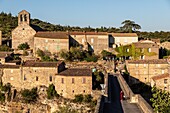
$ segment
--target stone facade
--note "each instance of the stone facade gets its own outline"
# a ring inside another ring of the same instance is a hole
[[[126,61],[126,63],[127,69],[130,74],[130,78],[131,82],[137,82],[139,81],[145,83],[151,83],[151,78],[157,75],[163,74],[168,72],[168,65],[169,65],[167,60],[165,59],[160,59],[156,60],[130,60]]]
[[[74,68],[70,69],[68,69],[58,74],[60,75],[56,76],[55,81],[56,84],[55,85],[56,88],[58,93],[62,95],[63,97],[70,98],[74,98],[75,95],[80,94],[91,94],[92,92],[92,73],[91,69]]]
[[[70,69],[65,69],[65,64],[62,62],[40,62],[26,61],[22,66],[18,65],[0,65],[1,77],[3,83],[5,84],[9,83],[18,90],[25,89],[30,89],[34,87],[38,87],[43,86],[48,87],[50,83],[51,84],[54,84],[58,93],[62,95],[63,97],[68,98],[74,98],[75,95],[80,94],[91,94],[92,92],[92,73],[91,69],[78,68]]]
[[[138,42],[138,37],[136,33],[111,33],[109,34],[113,37],[114,41],[114,44],[117,46],[130,44],[134,42]]]
[[[13,49],[17,49],[19,44],[21,44],[27,42],[30,46],[31,49],[33,49],[34,39],[33,40],[35,33],[36,35],[36,31],[30,26],[30,14],[26,11],[25,10],[21,11],[18,15],[18,25],[12,32],[12,47]]]
[[[159,75],[152,77],[151,82],[151,86],[155,86],[154,85],[159,89],[165,90],[170,92],[170,74],[168,73],[164,73],[166,74]]]
[[[135,47],[136,49],[140,49],[142,53],[146,54],[145,55],[141,55],[139,58],[139,59],[144,60],[145,60],[159,59],[159,48],[158,44],[152,41],[148,40],[142,40],[144,41],[135,42],[137,43],[132,43]]]
[[[2,31],[0,31],[0,45],[2,45]]]
[[[69,40],[68,35],[64,32],[37,32],[34,38],[34,49],[35,53],[38,49],[40,49],[44,51],[48,51],[52,53],[52,54],[60,52],[62,50],[70,51],[69,50]]]

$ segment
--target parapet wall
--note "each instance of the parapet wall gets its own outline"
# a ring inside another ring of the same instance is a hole
[[[152,108],[144,99],[140,94],[134,94],[132,91],[129,86],[124,79],[120,73],[117,77],[120,85],[124,93],[125,97],[129,98],[131,103],[135,103],[139,105],[139,106],[142,110],[144,113],[153,113],[154,112]]]

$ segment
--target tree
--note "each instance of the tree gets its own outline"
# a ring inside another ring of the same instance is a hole
[[[153,96],[152,94],[153,97],[149,100],[151,100],[152,104],[153,107],[155,112],[164,113],[169,113],[170,109],[170,95],[167,91],[163,91],[159,89],[158,89],[154,86],[152,89]]]
[[[59,106],[57,111],[53,113],[78,113],[75,109],[74,110],[70,104],[68,104],[64,106]]]
[[[88,95],[84,95],[84,97],[83,101],[87,103],[91,102],[93,98],[90,94],[86,94]]]
[[[141,29],[141,26],[137,24],[133,21],[129,20],[126,20],[121,23],[122,25],[123,23],[123,27],[120,28],[123,30],[123,31],[131,33],[136,31],[137,29]]]
[[[32,88],[31,90],[27,89],[22,90],[21,93],[21,94],[23,98],[24,102],[28,103],[35,102],[36,101],[38,96],[37,92],[37,88]]]
[[[56,89],[55,91],[55,86],[52,84],[50,84],[47,90],[47,98],[49,99],[53,99],[54,97],[58,97],[59,95],[58,96]]]
[[[5,45],[0,45],[0,51],[11,51],[13,50],[9,47]]]
[[[18,49],[23,50],[29,49],[30,48],[27,42],[23,43],[18,46]]]
[[[82,94],[77,94],[79,95],[75,95],[75,97],[74,101],[77,102],[82,102],[84,98]]]

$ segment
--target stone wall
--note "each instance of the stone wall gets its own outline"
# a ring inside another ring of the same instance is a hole
[[[69,49],[69,39],[60,39],[54,38],[56,39],[52,38],[46,38],[34,37],[34,49],[35,53],[38,49],[38,48],[44,51],[48,51],[52,53],[53,55],[53,53],[57,53],[61,51],[61,50],[65,50],[68,51]]]
[[[33,40],[35,33],[36,35],[36,31],[28,25],[26,24],[22,24],[18,26],[12,31],[12,47],[13,49],[17,49],[19,44],[21,44],[27,42],[29,45],[32,50],[34,45],[33,41],[34,43],[34,38]]]
[[[92,92],[92,76],[70,76],[58,75],[57,77],[56,75],[55,81],[55,85],[57,92],[63,96],[63,97],[70,98],[74,98],[75,95],[80,94],[91,94]],[[85,79],[85,83],[83,83],[83,79]],[[74,83],[73,84],[72,79],[74,79]]]
[[[0,45],[2,45],[2,31],[0,31]]]

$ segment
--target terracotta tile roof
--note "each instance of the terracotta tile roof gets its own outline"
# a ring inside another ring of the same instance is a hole
[[[137,37],[139,36],[135,33],[110,33],[110,35],[112,35],[114,37]]]
[[[63,63],[62,61],[54,62],[37,62],[30,60],[25,62],[24,61],[23,67],[56,67]]]
[[[69,32],[69,35],[108,35],[107,32]]]
[[[58,39],[68,39],[69,37],[67,32],[37,32],[35,35],[35,37],[47,38]]]
[[[165,74],[159,75],[152,77],[153,80],[157,80],[170,77],[170,74],[166,73]]]
[[[17,65],[8,65],[2,64],[4,65],[0,65],[0,68],[19,68],[21,66]]]
[[[168,64],[168,60],[166,59],[155,59],[153,60],[127,60],[127,63],[136,64],[136,63],[139,64]]]
[[[67,69],[59,73],[59,75],[70,76],[91,76],[92,74],[92,70],[91,69],[87,69],[86,67],[86,69],[80,68],[70,68],[68,69]]]
[[[7,56],[11,55],[13,53],[11,52],[0,52],[0,58],[5,58]]]
[[[147,43],[135,42],[137,43],[133,43],[136,48],[159,48],[159,46],[155,43]]]

